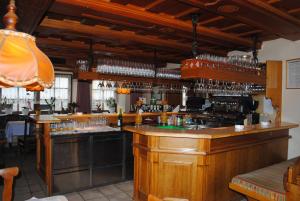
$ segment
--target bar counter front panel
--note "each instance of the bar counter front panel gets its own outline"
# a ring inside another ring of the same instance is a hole
[[[224,131],[213,129],[198,131],[198,137],[195,131],[169,131],[145,126],[124,128],[133,132],[134,162],[134,197],[135,201],[147,201],[147,197],[150,193],[160,198],[171,197],[184,198],[190,201],[226,201],[241,200],[240,195],[232,191],[228,188],[228,184],[234,176],[264,167],[286,160],[287,156],[289,135],[288,129],[298,125],[282,124],[278,126],[271,125],[268,129],[255,128],[242,132],[235,132],[233,127],[223,128]]]
[[[35,116],[36,124],[37,152],[37,162],[36,167],[38,172],[45,182],[47,186],[48,195],[57,192],[69,192],[94,186],[101,185],[127,180],[133,178],[133,165],[134,167],[132,148],[132,132],[124,132],[90,133],[59,135],[54,136],[50,135],[50,124],[59,122],[72,120],[79,121],[88,121],[94,118],[105,117],[108,121],[108,125],[116,125],[118,116],[117,114],[84,114],[82,115],[45,115]],[[123,114],[123,123],[127,124],[131,124],[135,122],[136,114]],[[142,113],[143,117],[157,118],[161,113]],[[168,112],[167,115],[177,114],[178,113]]]
[[[130,132],[122,131],[115,131],[111,132],[72,134],[48,136],[51,138],[47,140],[44,135],[39,135],[38,146],[38,162],[37,167],[39,174],[46,180],[49,195],[59,192],[60,193],[70,192],[96,186],[118,182],[128,180],[133,178],[133,164],[132,141],[132,135]],[[47,128],[47,123],[43,125]]]

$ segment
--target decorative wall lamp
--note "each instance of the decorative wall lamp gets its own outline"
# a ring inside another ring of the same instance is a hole
[[[30,91],[40,91],[45,89],[43,88],[49,88],[53,85],[54,79],[54,71],[53,66],[50,60],[36,45],[34,37],[26,33],[16,31],[16,25],[18,21],[18,17],[15,13],[16,10],[15,1],[11,0],[7,8],[9,10],[6,14],[3,19],[6,28],[0,30],[0,87],[24,87]]]

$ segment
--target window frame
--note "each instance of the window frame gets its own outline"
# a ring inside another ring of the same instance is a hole
[[[72,94],[73,90],[73,73],[62,72],[59,72],[55,73],[55,78],[60,76],[63,77],[68,77],[69,81],[69,85],[70,87],[68,92],[68,96],[69,98],[68,103],[74,101],[72,100],[73,92]],[[54,92],[53,97],[55,97],[55,90],[58,89],[66,89],[64,88],[56,88],[55,86],[55,82],[52,87],[49,89],[53,89],[54,86]],[[54,107],[55,108],[54,111],[60,111],[61,111],[61,107],[59,110],[56,109],[56,103]],[[41,97],[41,93],[40,95],[40,103],[42,99]],[[49,100],[48,98],[47,100]]]
[[[70,102],[74,101],[72,100],[73,92],[73,73],[61,72],[57,72],[59,73],[55,73],[55,79],[57,76],[68,77],[68,85],[69,83],[68,92],[68,101]],[[22,110],[20,107],[20,101],[24,99],[22,98],[20,98],[20,88],[23,88],[21,87],[11,87],[13,88],[17,88],[17,98],[15,99],[10,99],[8,100],[12,100],[16,101],[17,106],[17,110],[12,110],[15,112],[21,112]],[[32,101],[32,110],[34,106],[34,105],[36,102],[35,97],[37,92],[33,92],[33,99],[29,99]],[[1,99],[5,98],[1,96],[3,96],[3,90],[4,89],[0,88],[0,97]],[[51,88],[51,90],[54,86],[54,98],[55,96],[55,82],[54,84]],[[62,89],[62,88],[56,88],[58,89]],[[55,110],[58,111],[62,111],[60,110]],[[41,99],[40,97],[40,101],[41,103]]]
[[[104,91],[104,89],[94,89],[93,86],[93,82],[100,82],[102,81],[107,82],[111,82],[113,86],[114,85],[114,81],[108,80],[92,80],[90,89],[91,91],[91,99],[90,103],[91,105],[91,109],[92,111],[96,111],[98,109],[95,107],[92,106],[94,106],[93,102],[94,100],[98,101],[100,100],[101,105],[103,102],[104,104],[104,109],[108,109],[107,105],[106,104],[106,100],[103,95],[103,99],[97,99],[93,99],[93,92],[96,91],[103,91],[104,94],[105,89]],[[113,91],[113,97],[116,101],[117,97],[117,95],[114,87],[111,87],[113,88],[106,90],[108,91]],[[96,106],[96,104],[94,105]]]

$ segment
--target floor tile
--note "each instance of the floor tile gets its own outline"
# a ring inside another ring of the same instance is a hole
[[[43,191],[43,190],[39,184],[32,184],[34,185],[29,185],[29,188],[32,193],[36,192]]]
[[[70,193],[65,195],[67,197],[68,201],[84,201],[83,197],[82,196],[81,197],[79,193],[75,192],[74,193]]]
[[[15,187],[14,190],[15,194],[29,194],[30,192],[30,188],[29,190],[28,186],[24,186],[26,187]]]
[[[111,201],[112,201],[125,200],[123,201],[131,200],[131,197],[127,195],[128,194],[121,192],[123,193],[119,193],[105,196]]]
[[[133,182],[131,181],[126,181],[128,182],[124,182],[117,184],[115,184],[116,187],[123,191],[128,192],[129,192],[133,191]]]
[[[104,196],[101,192],[96,189],[91,189],[87,190],[79,192],[80,195],[86,200],[98,198],[104,197]]]
[[[109,185],[107,186],[99,187],[98,189],[102,194],[106,196],[111,195],[122,193],[123,193],[122,191],[115,186],[113,185]]]
[[[88,200],[85,201],[110,201],[108,198],[104,197],[99,197],[101,198],[96,198]]]

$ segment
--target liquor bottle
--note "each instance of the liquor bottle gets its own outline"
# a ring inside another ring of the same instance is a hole
[[[118,127],[122,127],[123,121],[122,113],[122,109],[120,107],[119,111],[117,125]]]

